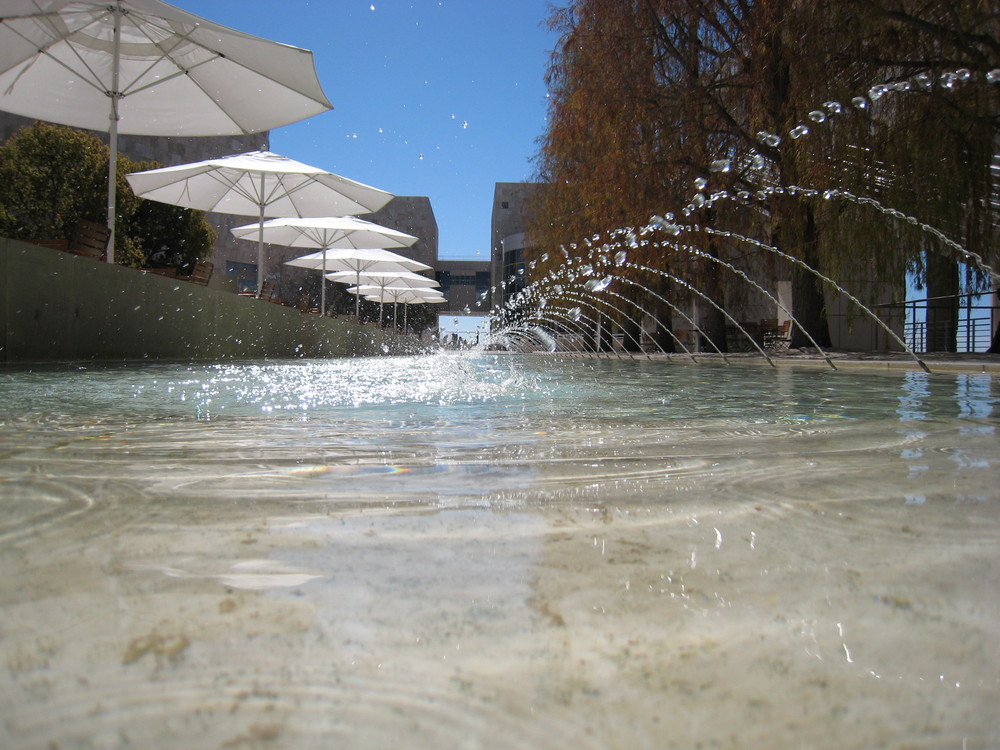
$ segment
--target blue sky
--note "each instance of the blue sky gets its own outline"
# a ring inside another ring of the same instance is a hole
[[[545,71],[556,39],[545,26],[550,0],[193,0],[170,0],[173,4],[205,18],[264,38],[313,50],[318,76],[335,110],[271,132],[270,150],[399,195],[428,195],[439,225],[439,258],[489,259],[493,183],[532,179],[535,169],[532,160],[545,127],[546,106]]]

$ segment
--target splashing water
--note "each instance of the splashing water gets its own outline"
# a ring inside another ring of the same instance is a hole
[[[569,252],[577,250],[576,242],[562,248],[567,266],[580,265],[583,277],[601,273],[592,262],[614,254],[616,267],[625,265],[625,248],[658,247],[666,255],[685,253],[717,264],[720,260],[683,242],[640,239],[646,234],[660,232],[672,237],[702,231],[752,246],[804,269],[865,315],[870,321],[926,371],[927,366],[910,348],[899,333],[856,296],[826,276],[778,248],[736,233],[678,222],[672,213],[652,216],[647,226],[640,229],[624,228],[588,237],[583,244],[586,254],[575,257]],[[680,213],[690,221],[720,201],[732,201],[748,206],[776,195],[794,196],[803,199],[845,200],[878,211],[892,221],[904,222],[919,229],[935,242],[932,250],[953,253],[995,282],[1000,281],[1000,275],[978,254],[964,248],[939,230],[879,201],[836,188],[821,189],[792,185],[765,184],[755,191],[722,189],[709,194],[710,179],[699,176],[694,182],[695,193]],[[853,98],[852,104],[859,112],[887,97],[930,88],[936,83],[926,74],[917,74],[912,79],[871,86],[866,95]],[[628,308],[637,305],[634,301],[607,291],[616,275],[612,274],[600,280],[591,278],[582,282],[582,290],[589,294],[606,293],[599,303],[613,309],[613,317],[629,320]],[[508,300],[494,320],[494,330],[503,336],[510,321],[523,316],[519,308],[531,305],[534,297],[530,286]],[[819,351],[815,341],[771,291],[731,264],[721,263],[759,293],[771,300],[783,318],[809,338],[812,346]],[[845,113],[840,102],[828,101],[806,115],[811,122],[819,125]],[[561,275],[551,268],[547,275],[532,283],[547,287],[558,281],[569,282],[568,290],[558,289],[555,297],[566,296],[579,281],[575,274]],[[937,83],[946,91],[975,79],[968,69],[942,73]],[[688,282],[652,268],[646,268],[652,274],[659,275],[701,297],[703,302],[718,307],[716,302]],[[748,157],[748,166],[759,171],[766,183],[768,162],[765,154],[753,152]],[[757,141],[768,148],[777,148],[782,142],[778,135],[762,130],[756,134]],[[724,174],[733,168],[730,158],[710,162],[706,171],[711,175]],[[770,363],[770,358],[752,339],[752,335],[725,310],[720,308],[732,326],[755,345]],[[788,137],[797,142],[812,134],[809,126],[799,123],[788,132]],[[706,339],[706,333],[694,320],[686,319],[700,338]],[[672,308],[674,314],[687,318],[675,305],[661,298],[661,302]],[[991,85],[997,81],[992,71],[980,79]],[[595,309],[594,323],[599,324],[605,312]],[[689,355],[690,350],[678,340],[677,344]],[[550,315],[549,321],[558,327],[561,323]],[[649,286],[637,284],[649,296]],[[652,314],[641,310],[642,316],[648,320]],[[599,245],[603,256],[594,256]],[[665,328],[660,321],[653,320],[653,324]],[[595,352],[601,352],[601,345],[595,345]],[[709,342],[718,352],[720,346]],[[579,348],[574,340],[570,348]]]

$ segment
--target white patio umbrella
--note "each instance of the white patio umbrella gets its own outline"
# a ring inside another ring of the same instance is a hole
[[[137,196],[179,206],[223,213],[258,216],[258,263],[257,294],[260,295],[263,282],[264,238],[263,226],[266,217],[323,217],[333,214],[355,214],[375,211],[387,204],[394,196],[389,193],[267,151],[258,151],[130,174],[126,177]]]
[[[404,332],[408,327],[407,316],[408,306],[412,304],[442,304],[448,301],[443,295],[434,296],[421,294],[424,290],[413,289],[407,291],[397,299],[404,304]],[[428,292],[433,292],[436,290],[425,290]]]
[[[447,301],[443,294],[438,290],[427,287],[416,288],[384,287],[363,285],[349,288],[348,292],[359,296],[364,296],[366,300],[380,303],[380,321],[381,319],[381,305],[388,302],[393,302],[393,316],[394,328],[397,324],[397,308],[399,302],[404,304],[404,330],[406,326],[406,318],[407,304],[439,304]]]
[[[359,274],[345,271],[325,275],[326,278],[343,283],[355,283],[356,279],[360,278],[376,289],[383,289],[391,287],[402,288],[424,288],[439,287],[439,282],[416,273],[408,272],[363,272]],[[381,317],[381,302],[380,304],[380,321]]]
[[[400,248],[409,246],[418,241],[417,237],[351,216],[310,218],[280,218],[234,228],[230,232],[239,239],[258,240],[262,231],[264,242],[288,247],[319,248],[319,252],[296,258],[284,264],[320,270],[325,278],[325,273],[346,270],[424,270],[430,266],[380,248]],[[322,277],[321,298],[321,310],[325,315],[326,279]]]
[[[110,231],[108,262],[114,262],[117,133],[171,136],[213,136],[257,133],[304,119],[332,108],[319,83],[311,52],[252,36],[206,20],[158,0],[3,0],[0,10],[0,109],[16,114],[109,133],[110,150],[107,219]]]
[[[396,273],[428,270],[430,266],[390,251],[376,248],[360,248],[356,249],[334,249],[311,254],[285,263],[289,265],[311,268],[322,268],[324,289],[329,272],[351,271],[355,274],[354,283],[360,284],[362,273]],[[356,300],[356,317],[359,317],[359,307]]]

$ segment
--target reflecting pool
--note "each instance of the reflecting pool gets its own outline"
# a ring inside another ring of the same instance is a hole
[[[701,365],[651,361],[444,354],[423,357],[198,365],[69,366],[0,370],[0,741],[3,748],[452,748],[986,748],[1000,744],[1000,384],[995,376]]]

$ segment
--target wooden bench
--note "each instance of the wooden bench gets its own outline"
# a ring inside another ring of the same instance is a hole
[[[214,267],[212,263],[204,260],[197,260],[191,274],[186,276],[178,274],[177,278],[186,281],[204,286],[207,286],[212,275]]]
[[[172,278],[177,278],[177,270],[174,268],[141,268],[141,272]]]
[[[86,220],[79,220],[69,247],[70,252],[97,260],[104,260],[106,256],[107,245],[110,235],[109,227]]]
[[[29,240],[32,244],[57,250],[72,253],[97,260],[105,260],[107,245],[110,235],[110,230],[104,225],[86,220],[79,220],[70,239],[63,239]]]

